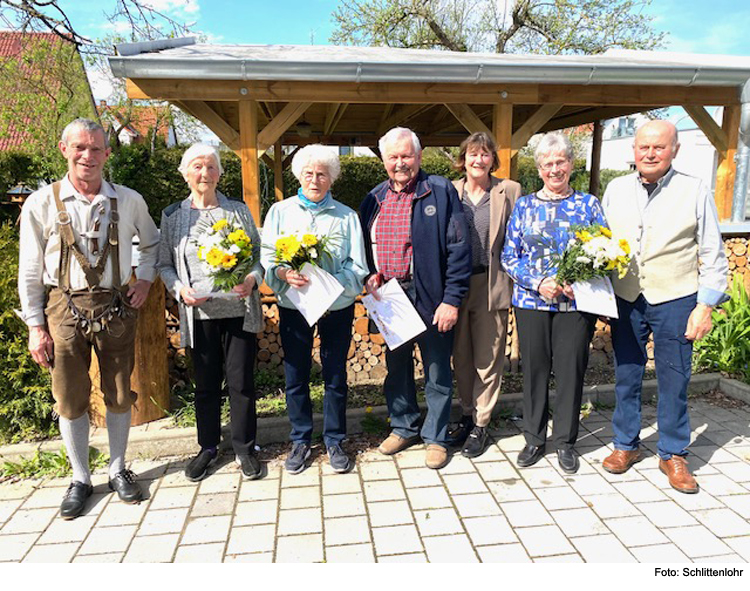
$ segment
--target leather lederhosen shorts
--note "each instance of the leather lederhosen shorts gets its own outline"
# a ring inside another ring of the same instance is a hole
[[[108,317],[103,327],[99,325],[97,331],[87,329],[71,310],[67,294],[58,288],[53,288],[49,293],[45,313],[50,334],[54,344],[54,354],[52,374],[52,391],[55,402],[55,411],[62,417],[73,421],[88,411],[91,387],[89,371],[92,346],[96,352],[99,363],[101,380],[100,385],[107,409],[117,413],[126,412],[136,400],[136,394],[130,389],[130,379],[135,361],[135,343],[137,311],[126,304],[121,312]],[[71,297],[75,308],[89,318],[96,318],[111,305],[113,293],[111,289],[90,291],[71,292]],[[123,292],[123,302],[127,301]]]

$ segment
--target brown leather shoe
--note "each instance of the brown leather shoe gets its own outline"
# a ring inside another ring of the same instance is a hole
[[[420,438],[416,436],[405,438],[392,432],[380,445],[377,450],[384,455],[393,455],[419,442]]]
[[[602,466],[605,470],[613,474],[620,474],[624,473],[633,465],[642,459],[641,453],[638,449],[634,450],[616,450],[602,462]]]
[[[448,461],[447,449],[441,445],[435,444],[429,444],[426,448],[425,464],[428,468],[435,469],[439,469],[445,466]]]
[[[681,456],[674,455],[668,460],[660,459],[659,464],[660,470],[667,475],[671,486],[676,490],[683,493],[692,494],[699,492],[699,486],[689,469],[687,460]]]

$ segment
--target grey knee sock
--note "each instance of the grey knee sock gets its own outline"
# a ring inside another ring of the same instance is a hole
[[[119,472],[125,469],[125,457],[130,427],[131,417],[131,412],[130,408],[127,412],[119,414],[107,411],[106,416],[106,421],[109,441],[110,453],[109,478],[113,478]]]
[[[89,465],[89,418],[86,413],[79,418],[72,420],[61,417],[59,419],[59,426],[62,437],[73,472],[72,479],[87,484],[91,484],[91,479]]]

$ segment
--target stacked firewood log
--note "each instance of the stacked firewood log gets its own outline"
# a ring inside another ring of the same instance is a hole
[[[348,378],[351,383],[358,383],[382,380],[386,374],[385,355],[386,346],[382,335],[369,333],[367,316],[363,304],[356,303],[351,342],[348,354]],[[275,298],[264,287],[261,300],[265,323],[264,330],[258,334],[258,344],[257,369],[283,373],[283,359],[284,355],[279,336],[279,318]],[[188,362],[185,350],[179,347],[179,316],[175,300],[167,294],[167,337],[169,344],[170,376],[174,379],[185,379]],[[750,266],[748,260],[750,253],[748,238],[725,238],[725,251],[729,260],[730,276],[739,273],[744,279],[746,289],[750,290]],[[610,366],[613,362],[610,326],[598,320],[591,346],[590,366]],[[512,311],[509,317],[505,357],[505,370],[516,373],[521,370],[517,332]],[[422,361],[417,347],[415,355],[415,375],[422,376]],[[315,335],[313,359],[319,365],[319,337]],[[649,367],[653,368],[653,344],[650,340],[647,346]]]

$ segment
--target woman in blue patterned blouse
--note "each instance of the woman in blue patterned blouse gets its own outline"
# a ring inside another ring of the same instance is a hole
[[[578,433],[584,374],[588,363],[589,347],[596,319],[593,315],[576,311],[573,289],[568,285],[559,285],[556,281],[557,268],[554,255],[562,255],[572,234],[571,225],[607,224],[598,198],[571,189],[569,180],[573,165],[573,149],[567,137],[560,133],[548,133],[538,144],[534,156],[544,186],[542,190],[519,198],[509,219],[501,263],[514,281],[513,304],[517,323],[524,378],[524,401],[523,406],[525,446],[518,456],[517,463],[520,467],[532,466],[544,456],[549,402],[549,371],[554,368],[556,387],[556,402],[554,406],[552,439],[561,469],[570,475],[578,470],[579,464],[574,448]]]

